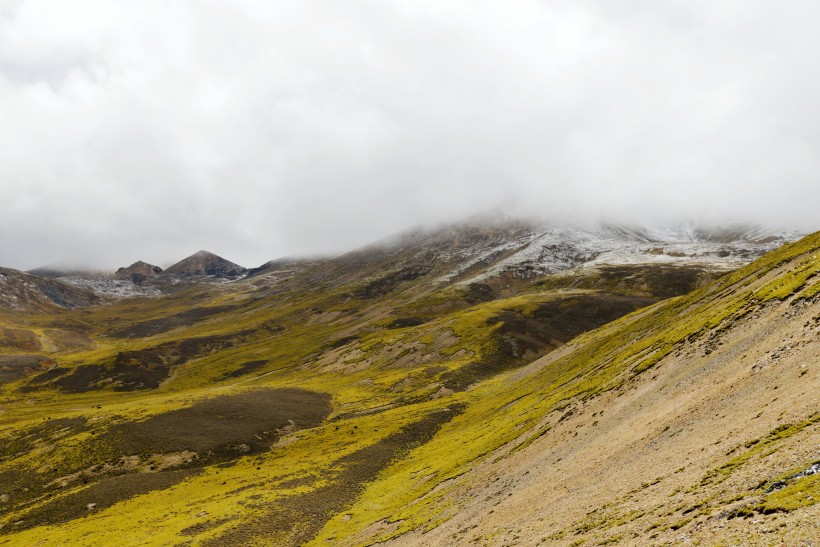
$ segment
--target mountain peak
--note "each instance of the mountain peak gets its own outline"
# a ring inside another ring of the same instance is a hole
[[[152,277],[162,272],[162,268],[159,267],[140,260],[127,267],[122,267],[117,270],[115,274],[116,278],[124,279],[129,278],[136,282],[143,280],[148,277]]]
[[[240,266],[206,250],[201,250],[178,262],[164,271],[168,274],[188,276],[195,275],[206,275],[229,278],[237,277],[243,274],[247,271],[245,267]]]

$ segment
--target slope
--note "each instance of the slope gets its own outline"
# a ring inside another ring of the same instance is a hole
[[[575,340],[570,349],[550,354],[528,368],[484,384],[469,395],[468,410],[448,424],[434,440],[386,471],[345,514],[337,516],[318,537],[317,544],[331,538],[346,544],[368,544],[394,537],[397,544],[512,544],[612,542],[663,544],[682,535],[712,542],[717,536],[745,544],[768,532],[772,541],[816,537],[817,476],[807,473],[817,461],[818,370],[820,235],[816,234],[780,250],[697,292],[637,313]],[[754,516],[753,525],[734,517]]]
[[[58,308],[70,308],[88,306],[101,303],[102,299],[90,290],[70,285],[55,279],[49,279],[7,268],[0,268],[0,310],[24,312],[51,310]]]

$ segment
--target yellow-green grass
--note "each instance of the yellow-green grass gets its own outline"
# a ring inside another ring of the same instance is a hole
[[[312,309],[343,309],[341,292],[317,296],[295,295],[243,302],[221,294],[209,301],[206,294],[195,293],[202,307],[233,301],[239,308],[163,334],[141,339],[115,339],[98,336],[112,323],[125,324],[169,315],[184,309],[183,297],[165,307],[151,298],[122,302],[101,313],[80,311],[60,315],[91,326],[97,348],[57,354],[61,367],[112,361],[118,352],[144,349],[185,337],[220,335],[257,329],[260,324],[273,323],[285,327],[281,333],[256,335],[240,346],[201,356],[181,365],[159,390],[118,393],[105,390],[68,395],[49,390],[22,395],[14,391],[15,385],[3,387],[1,422],[13,433],[51,418],[79,416],[109,420],[118,415],[133,420],[189,405],[199,398],[264,386],[295,386],[332,394],[336,421],[294,434],[294,443],[282,443],[267,454],[244,458],[229,468],[212,468],[166,490],[144,494],[84,518],[53,527],[34,528],[9,537],[23,545],[58,535],[66,544],[122,538],[124,530],[152,526],[152,542],[178,541],[182,530],[201,520],[233,519],[203,533],[200,539],[218,534],[283,497],[318,488],[335,477],[334,461],[363,447],[375,443],[429,411],[458,403],[466,403],[466,410],[445,425],[432,440],[382,470],[351,509],[330,519],[314,543],[349,540],[369,525],[385,518],[397,524],[382,539],[416,528],[432,528],[457,510],[448,500],[445,480],[463,475],[479,460],[508,444],[523,443],[541,433],[536,426],[571,400],[618,388],[632,376],[649,369],[681,343],[743,316],[762,302],[803,293],[818,269],[816,257],[820,236],[815,234],[685,297],[677,298],[634,313],[571,342],[572,351],[523,379],[510,373],[487,380],[467,391],[436,400],[426,400],[435,389],[435,377],[405,391],[392,390],[394,385],[434,364],[450,369],[468,364],[471,357],[480,358],[500,323],[492,320],[507,308],[529,313],[541,302],[567,294],[543,291],[477,305],[428,318],[427,324],[401,329],[386,329],[368,315],[369,303],[353,300],[344,304],[358,310],[326,324],[304,324]],[[312,365],[335,339],[352,332],[358,333],[354,345],[378,365],[355,372],[329,372]],[[431,350],[442,330],[452,330],[454,341],[439,350],[440,361],[397,369],[378,359],[379,352],[392,345],[418,343]],[[271,362],[260,374],[231,380],[223,376],[241,363],[256,358]],[[59,442],[61,457],[69,458],[88,440],[80,433]],[[54,318],[33,316],[25,320],[39,328]],[[11,461],[36,467],[36,456]],[[304,479],[297,488],[281,486],[294,478]],[[374,415],[356,415],[372,409],[382,410]],[[133,536],[136,543],[147,538]]]

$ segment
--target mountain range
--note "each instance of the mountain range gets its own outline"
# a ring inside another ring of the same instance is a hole
[[[231,281],[274,273],[283,273],[313,267],[317,276],[322,271],[351,271],[354,276],[361,276],[365,270],[373,275],[390,268],[424,269],[439,272],[434,282],[442,286],[452,282],[466,284],[502,278],[528,281],[541,276],[579,268],[589,269],[628,264],[689,266],[718,271],[735,268],[799,236],[798,232],[769,230],[751,226],[708,227],[689,225],[650,228],[607,224],[589,225],[560,225],[495,216],[482,215],[461,223],[434,228],[411,230],[338,257],[309,259],[276,259],[249,270],[203,249],[165,269],[140,260],[113,273],[56,266],[36,268],[25,273],[88,289],[102,297],[148,296],[172,292],[186,286],[186,281]]]
[[[807,236],[752,227],[560,225],[528,220],[480,217],[456,224],[407,232],[336,257],[276,259],[250,270],[203,250],[163,270],[141,260],[116,272],[0,270],[0,544],[125,545],[540,545],[797,544],[816,540],[820,469],[817,448],[820,401],[820,232]]]

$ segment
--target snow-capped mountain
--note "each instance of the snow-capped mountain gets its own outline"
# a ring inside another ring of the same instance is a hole
[[[457,255],[465,261],[460,267],[443,276],[443,281],[462,275],[483,263],[487,266],[474,275],[459,280],[463,283],[474,282],[505,274],[523,277],[541,276],[567,270],[608,265],[643,264],[696,265],[717,269],[732,269],[745,264],[763,254],[800,237],[798,232],[771,231],[758,227],[742,227],[708,228],[685,224],[676,226],[656,227],[627,226],[610,224],[562,226],[534,222],[527,233],[493,246],[478,244],[473,248],[458,249]],[[492,259],[504,255],[500,260]]]

